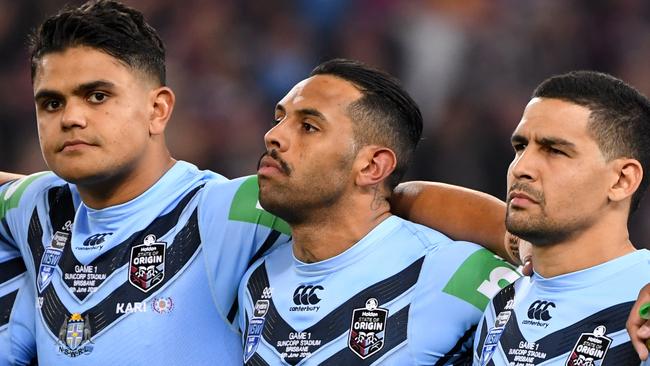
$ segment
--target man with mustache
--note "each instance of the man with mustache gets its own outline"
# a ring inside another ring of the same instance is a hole
[[[455,242],[438,232],[391,215],[389,201],[392,191],[402,178],[421,135],[422,118],[418,107],[395,79],[386,74],[355,61],[336,59],[317,66],[307,78],[296,85],[276,106],[274,127],[265,135],[266,155],[261,159],[258,172],[261,206],[288,222],[292,231],[292,242],[281,245],[253,264],[244,277],[239,292],[239,320],[243,338],[244,360],[247,365],[319,364],[324,365],[369,365],[460,364],[471,360],[471,341],[477,321],[492,295],[519,276],[516,271],[489,252],[471,243]],[[447,207],[439,207],[441,215]]]
[[[156,31],[145,22],[141,13],[117,2],[100,0],[68,8],[47,19],[31,38],[31,61],[36,114],[42,153],[52,171],[21,177],[0,173],[0,225],[0,241],[8,245],[5,258],[14,260],[19,249],[26,263],[28,281],[17,296],[17,306],[12,312],[11,301],[0,302],[2,318],[10,317],[9,330],[0,337],[0,363],[25,364],[38,354],[40,365],[131,365],[143,362],[168,365],[241,364],[242,354],[235,320],[237,286],[249,263],[275,244],[287,240],[288,225],[258,207],[256,177],[245,177],[232,180],[172,158],[165,143],[165,130],[175,103],[174,93],[165,83],[165,48]],[[0,289],[14,297],[13,281]],[[478,220],[468,219],[467,239],[474,234],[468,227]],[[459,201],[471,199],[473,195],[460,192]],[[453,218],[451,207],[448,216],[441,216],[441,223]],[[2,277],[18,272],[2,270]],[[13,344],[4,343],[9,333]]]
[[[506,225],[508,231],[531,243],[534,272],[531,277],[524,277],[499,292],[490,303],[478,327],[474,347],[474,365],[639,365],[639,359],[625,330],[625,322],[639,291],[650,279],[650,253],[646,250],[636,250],[629,239],[627,225],[629,215],[636,210],[650,178],[644,174],[650,161],[650,101],[623,81],[602,73],[583,71],[551,77],[536,88],[511,139],[515,156],[509,168]],[[429,187],[427,183],[406,183],[398,188],[404,201],[417,203],[406,207],[408,216],[427,224],[426,204]],[[637,350],[645,346],[636,335]],[[632,313],[637,317],[639,302]]]

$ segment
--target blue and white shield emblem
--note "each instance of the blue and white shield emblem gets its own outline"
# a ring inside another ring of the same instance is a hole
[[[79,321],[73,321],[69,322],[67,326],[66,339],[66,345],[72,350],[76,350],[80,346],[83,341],[84,331],[84,321],[83,320]]]
[[[40,294],[49,284],[55,269],[63,253],[63,249],[69,237],[69,233],[58,231],[53,235],[51,244],[45,251],[41,258],[37,281],[37,286]]]
[[[249,324],[246,337],[246,342],[244,351],[244,362],[248,362],[248,361],[253,355],[255,353],[260,342],[262,332],[264,327],[265,319],[263,318],[251,318]]]
[[[265,316],[269,310],[270,304],[270,300],[257,300],[255,304],[253,318],[250,319],[247,329],[246,341],[244,351],[244,362],[247,362],[255,353],[260,342],[262,332],[264,328],[265,320]]]
[[[504,311],[499,313],[495,322],[494,327],[490,328],[485,338],[482,348],[481,357],[479,362],[480,366],[485,366],[491,359],[495,351],[498,346],[499,340],[511,315],[511,311]]]

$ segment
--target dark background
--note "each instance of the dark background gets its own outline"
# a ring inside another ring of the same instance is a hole
[[[485,191],[501,198],[505,195],[505,172],[513,154],[508,140],[535,86],[548,76],[576,69],[591,69],[610,73],[629,82],[645,94],[650,95],[650,2],[641,0],[583,1],[555,0],[444,0],[430,1],[408,0],[257,0],[135,0],[125,2],[139,9],[160,33],[167,46],[168,82],[179,98],[167,136],[174,156],[232,177],[254,173],[257,158],[262,151],[262,135],[270,127],[275,103],[317,64],[332,57],[355,58],[384,69],[399,77],[421,106],[425,119],[425,137],[408,178],[442,181]],[[27,51],[25,45],[26,34],[45,18],[66,3],[76,4],[80,1],[38,0],[0,0],[0,170],[26,173],[45,169],[38,146]],[[650,246],[650,204],[645,201],[631,222],[632,240],[639,246]]]

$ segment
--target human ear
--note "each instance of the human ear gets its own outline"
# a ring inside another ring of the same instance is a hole
[[[609,189],[608,198],[612,201],[621,201],[631,196],[635,193],[639,186],[643,177],[643,169],[639,161],[635,159],[625,158],[617,159],[613,162],[613,168],[616,174],[612,184]]]
[[[356,184],[360,186],[373,186],[385,182],[385,181],[395,169],[397,160],[394,152],[389,148],[377,146],[364,146],[356,157],[362,165],[356,179]]]
[[[175,102],[175,96],[172,90],[168,87],[163,86],[151,91],[150,105],[151,107],[149,130],[150,135],[159,135],[163,133],[171,116]]]

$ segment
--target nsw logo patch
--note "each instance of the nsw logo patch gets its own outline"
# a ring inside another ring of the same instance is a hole
[[[257,300],[255,304],[253,317],[250,320],[247,328],[246,341],[244,349],[244,362],[247,362],[255,353],[260,342],[263,329],[264,330],[265,318],[270,306],[270,300]]]
[[[144,292],[148,292],[161,283],[164,278],[165,268],[165,260],[166,242],[157,242],[155,235],[147,235],[144,240],[143,244],[135,246],[131,249],[130,261],[129,282],[134,286]]]
[[[46,248],[41,258],[41,259],[37,281],[38,292],[41,293],[48,286],[51,281],[53,273],[59,262],[63,253],[63,250],[70,237],[70,232],[56,231],[52,238],[50,246]]]
[[[367,300],[364,308],[358,308],[353,310],[351,326],[348,341],[348,347],[360,358],[365,359],[379,352],[383,347],[385,342],[386,322],[388,315],[388,310],[383,308],[378,307],[379,303],[374,297]]]

